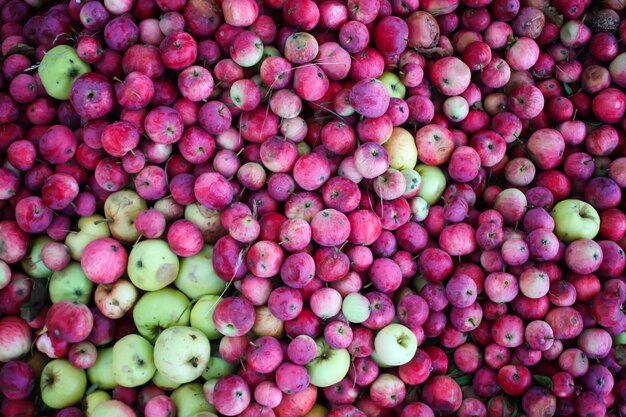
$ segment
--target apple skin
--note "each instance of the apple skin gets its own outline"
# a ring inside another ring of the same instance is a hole
[[[351,361],[349,353],[347,349],[332,349],[323,338],[316,339],[317,351],[317,357],[306,366],[310,375],[310,383],[315,386],[322,388],[333,385],[341,381],[347,374],[349,370]]]
[[[160,290],[146,293],[136,302],[133,311],[133,318],[139,333],[151,342],[156,341],[160,331],[173,326],[187,326],[190,318],[190,303],[188,298],[182,293],[172,288],[164,288]]]
[[[395,127],[390,137],[383,145],[389,156],[390,160],[390,167],[398,170],[413,169],[417,163],[418,153],[414,136],[406,130],[400,127]]]
[[[183,258],[180,263],[180,269],[177,277],[175,281],[175,286],[192,300],[205,295],[216,295],[221,294],[226,287],[227,283],[216,274],[212,263],[213,245],[205,245],[197,255]]]
[[[50,362],[44,367],[40,381],[41,397],[43,402],[50,408],[57,409],[68,407],[77,403],[83,398],[87,387],[87,379],[84,371],[73,367],[70,362],[64,359],[55,359]]]
[[[112,319],[118,319],[125,315],[134,305],[138,296],[138,292],[134,285],[127,279],[119,279],[112,284],[100,284],[96,289],[94,295],[94,301],[100,312],[106,317]]]
[[[151,239],[140,242],[134,246],[129,255],[128,262],[127,272],[130,279],[137,288],[147,291],[155,291],[163,288],[175,281],[179,271],[179,259],[164,241]]]
[[[112,236],[117,240],[130,243],[136,242],[140,235],[133,223],[139,214],[147,209],[146,201],[139,196],[135,191],[129,190],[121,190],[111,194],[105,201],[104,206],[104,211],[106,218],[112,220],[108,225]]]
[[[65,243],[69,250],[71,258],[76,261],[80,261],[83,250],[91,241],[101,238],[110,237],[110,231],[105,218],[97,214],[90,216],[80,218],[77,225],[79,232],[72,232],[68,234],[65,240]]]
[[[109,390],[116,388],[117,384],[113,376],[112,361],[113,363],[113,347],[106,347],[108,348],[99,349],[96,362],[94,365],[86,370],[88,380],[91,385],[96,384],[100,389]]]
[[[222,335],[216,328],[213,321],[213,313],[217,305],[221,299],[219,295],[212,295],[208,294],[201,297],[194,304],[190,314],[190,322],[191,326],[200,330],[211,340],[221,339]]]
[[[86,395],[82,403],[85,414],[89,416],[92,416],[93,411],[100,403],[111,400],[111,396],[108,392],[101,390],[96,390]]]
[[[38,68],[38,73],[41,80],[42,84],[49,96],[59,100],[68,100],[70,95],[71,88],[75,80],[81,75],[91,71],[90,66],[79,58],[76,49],[66,45],[59,45],[48,51],[44,56]]]
[[[375,351],[379,359],[384,363],[390,366],[398,366],[403,365],[411,361],[417,350],[418,344],[417,338],[413,332],[405,326],[396,323],[392,323],[380,330],[377,334],[374,341]]]
[[[21,264],[24,271],[30,276],[34,278],[46,278],[52,276],[52,271],[46,267],[46,265],[42,262],[41,251],[44,245],[53,240],[44,236],[39,236],[32,240],[30,252],[22,259]]]
[[[117,400],[107,400],[101,402],[95,407],[89,417],[109,417],[113,416],[118,417],[136,417],[136,414],[131,407],[121,401]]]
[[[555,205],[551,213],[555,223],[554,233],[562,242],[569,243],[578,239],[594,239],[600,230],[600,216],[593,206],[583,201],[574,199],[568,199],[561,201]]]
[[[318,390],[314,385],[310,385],[299,393],[293,394],[283,395],[281,403],[277,407],[273,409],[275,413],[276,417],[305,417],[309,411],[313,410],[317,396]]]
[[[418,164],[414,169],[421,175],[422,181],[422,187],[417,195],[425,200],[430,205],[436,204],[446,188],[446,179],[444,173],[439,167],[422,164]]]
[[[182,386],[173,391],[170,396],[176,405],[177,417],[192,417],[203,412],[214,412],[215,408],[209,404],[204,395],[202,384],[198,383],[189,383]]]
[[[163,331],[157,339],[154,348],[154,361],[157,369],[173,382],[184,384],[192,381],[199,377],[206,368],[209,362],[211,346],[207,337],[199,330],[191,327],[181,326],[173,326]]]
[[[156,369],[153,359],[153,347],[151,343],[141,336],[134,334],[130,334],[125,336],[116,342],[113,348],[112,370],[115,381],[120,385],[126,387],[136,387],[147,383],[155,373]]]
[[[33,340],[32,332],[26,321],[19,317],[8,316],[0,319],[0,362],[7,362],[11,360],[16,359],[28,352],[31,347]]]
[[[49,282],[48,292],[52,303],[57,303],[61,301],[65,301],[78,302],[84,304],[88,304],[94,289],[94,283],[90,281],[84,273],[79,263],[75,262],[70,262],[63,270],[54,272]]]

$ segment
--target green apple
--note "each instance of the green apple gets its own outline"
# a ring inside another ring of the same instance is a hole
[[[626,331],[623,332],[617,335],[613,336],[613,342],[614,346],[621,345],[626,345]]]
[[[135,303],[133,311],[133,317],[135,325],[140,334],[154,344],[161,330],[174,326],[187,326],[189,323],[191,304],[189,300],[183,293],[172,288],[164,288],[160,290],[146,293]]]
[[[555,205],[551,213],[555,223],[554,233],[562,242],[569,243],[578,239],[591,239],[595,238],[599,231],[600,225],[600,216],[594,207],[583,201],[575,199],[567,199],[559,202]]]
[[[118,340],[113,347],[113,352],[112,367],[113,377],[118,384],[125,387],[136,387],[147,383],[153,376],[156,370],[153,358],[153,348],[152,344],[140,335],[133,334],[129,334]]]
[[[204,245],[203,249],[196,255],[183,258],[180,263],[180,269],[175,282],[176,287],[191,299],[195,299],[208,294],[221,294],[228,284],[215,273],[212,261],[213,245]]]
[[[11,278],[12,274],[11,269],[7,263],[2,260],[0,260],[0,289],[4,288],[11,282]]]
[[[197,413],[190,417],[218,417],[218,415],[214,413],[207,411],[202,411]]]
[[[168,224],[182,217],[184,213],[184,207],[175,202],[171,196],[167,196],[158,200],[153,204],[153,208],[161,212],[165,217]]]
[[[65,243],[69,250],[70,255],[74,260],[79,261],[81,260],[81,255],[84,249],[88,244],[96,239],[110,237],[110,231],[105,218],[96,214],[94,215],[80,218],[77,224],[78,232],[70,232],[65,239]]]
[[[311,147],[304,141],[302,141],[297,143],[299,155],[300,157],[305,155],[311,152]],[[283,124],[288,123],[288,121],[284,122],[283,123]]]
[[[134,221],[140,212],[147,210],[147,203],[135,191],[129,190],[123,190],[113,193],[105,200],[104,207],[104,211],[106,218],[112,220],[109,224],[109,228],[112,236],[117,240],[132,243],[138,240],[140,235],[134,226]]]
[[[327,408],[320,404],[315,404],[313,407],[304,417],[327,417],[329,413],[329,411]]]
[[[418,196],[425,200],[430,205],[436,204],[446,188],[446,178],[441,168],[424,164],[420,164],[415,167],[415,170],[422,176],[422,187],[418,194]]]
[[[159,388],[163,390],[170,391],[178,388],[181,384],[174,382],[158,371],[157,370],[152,378],[152,383]]]
[[[354,292],[347,295],[344,299],[342,305],[342,312],[348,321],[354,323],[362,323],[368,319],[370,315],[370,302],[366,297],[359,293]]]
[[[128,260],[127,272],[130,279],[136,287],[145,291],[155,291],[163,288],[175,281],[179,271],[179,259],[171,250],[165,241],[153,239],[149,239],[138,243],[133,247],[129,255]]]
[[[412,198],[416,196],[421,188],[422,184],[422,179],[420,174],[412,168],[408,169],[405,169],[401,171],[405,179],[406,186],[404,191],[403,197],[407,198]]]
[[[190,324],[191,326],[200,330],[211,340],[221,339],[222,335],[216,328],[212,319],[215,308],[221,299],[220,295],[206,295],[199,298],[191,310],[190,319]]]
[[[207,368],[203,371],[202,376],[205,380],[213,379],[213,378],[217,379],[223,376],[230,375],[235,373],[237,369],[237,365],[226,362],[225,360],[218,356],[211,356],[208,363]]]
[[[201,232],[205,242],[214,243],[228,232],[223,226],[221,220],[221,211],[211,209],[197,203],[195,203],[185,207],[184,216],[185,219],[193,223]]]
[[[78,262],[70,262],[64,269],[54,272],[49,280],[48,289],[49,295],[53,304],[63,300],[85,304],[89,303],[92,294],[94,290],[94,283],[87,278]]]
[[[417,162],[418,156],[418,152],[416,147],[415,138],[410,132],[400,127],[395,127],[390,137],[383,145],[389,156],[390,162],[390,167],[401,171],[414,168]]]
[[[414,356],[418,347],[417,339],[414,333],[404,325],[396,323],[391,323],[377,332],[374,341],[374,346],[378,356],[382,362],[392,366],[399,366],[408,363]]]
[[[165,376],[174,382],[184,384],[192,381],[199,377],[206,368],[209,362],[211,346],[207,337],[199,330],[192,327],[180,326],[174,326],[166,329],[159,335],[154,347],[154,361],[157,369]]]
[[[88,379],[91,385],[97,385],[100,389],[109,390],[115,388],[117,385],[113,375],[112,365],[113,359],[113,347],[106,347],[108,348],[99,349],[98,352],[97,359],[94,365],[90,367],[86,370]]]
[[[89,417],[136,417],[136,414],[132,408],[123,402],[118,400],[108,400],[100,403],[95,407]]]
[[[46,236],[37,236],[32,241],[30,252],[21,260],[21,265],[24,271],[30,276],[34,278],[47,278],[51,276],[53,272],[45,266],[41,258],[41,251],[44,245],[49,242],[54,241]]]
[[[316,339],[317,351],[317,356],[306,366],[309,372],[310,378],[310,383],[315,386],[322,388],[333,385],[341,381],[348,373],[351,362],[349,352],[345,349],[332,349],[323,338]]]
[[[73,367],[68,360],[62,359],[54,359],[45,366],[42,372],[40,382],[41,398],[45,405],[54,409],[61,409],[78,403],[84,396],[87,386],[87,379],[84,370]]]
[[[173,391],[170,397],[175,403],[177,411],[177,417],[192,417],[201,412],[214,412],[215,408],[209,404],[204,395],[202,384],[198,383],[190,383],[184,385]]]
[[[96,390],[86,395],[85,399],[83,401],[83,408],[85,412],[86,417],[91,417],[96,406],[105,401],[111,400],[111,396],[108,392],[101,390]]]
[[[68,100],[73,83],[81,75],[91,71],[90,66],[79,58],[76,49],[66,45],[59,45],[49,50],[44,56],[38,67],[38,72],[42,84],[49,96],[59,100]]]
[[[395,73],[389,71],[385,71],[378,79],[385,85],[390,97],[395,98],[404,99],[406,94],[406,87]]]
[[[416,196],[411,199],[409,203],[410,203],[411,211],[413,216],[411,220],[418,222],[425,220],[428,215],[429,211],[429,204],[422,197]]]

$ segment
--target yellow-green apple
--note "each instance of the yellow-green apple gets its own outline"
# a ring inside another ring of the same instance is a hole
[[[181,386],[172,392],[171,397],[176,406],[177,412],[177,417],[192,417],[201,412],[211,412],[215,411],[215,408],[209,404],[204,395],[202,384],[198,383],[190,383]]]
[[[156,341],[154,348],[154,361],[157,369],[168,378],[173,381],[181,384],[190,382],[199,377],[206,368],[210,357],[210,343],[207,337],[199,330],[191,327],[183,326],[174,326],[166,329],[160,334]]]
[[[104,208],[104,212],[107,219],[109,219],[109,228],[112,236],[117,240],[132,243],[136,241],[139,237],[139,233],[134,226],[134,222],[139,213],[147,209],[146,201],[139,196],[135,191],[129,190],[122,190],[111,194],[105,201]]]
[[[413,169],[417,162],[418,154],[414,136],[409,132],[403,128],[395,126],[390,137],[383,145],[389,156],[390,160],[390,167],[401,171],[407,169]]]
[[[154,343],[162,330],[173,326],[186,326],[189,324],[191,304],[188,298],[181,292],[172,288],[164,288],[160,290],[146,293],[136,302],[133,311],[133,318],[138,331],[143,336],[151,342]]]
[[[101,389],[106,390],[110,390],[116,387],[117,384],[113,376],[112,366],[113,358],[113,347],[98,349],[98,354],[97,359],[94,365],[86,370],[90,385],[96,385]]]
[[[146,384],[153,376],[156,370],[153,358],[153,347],[151,343],[140,335],[133,334],[129,334],[117,341],[113,347],[112,370],[115,381],[120,385],[126,387],[135,387]]]
[[[110,232],[105,218],[97,214],[94,215],[80,218],[77,224],[78,232],[70,232],[65,239],[65,243],[73,260],[80,261],[83,250],[91,241],[101,238],[110,237]]]
[[[2,289],[6,287],[11,281],[11,274],[12,276],[11,270],[8,264],[2,260],[0,260],[0,289]]]
[[[138,243],[134,246],[129,255],[128,260],[127,272],[130,279],[136,287],[145,291],[155,291],[163,288],[175,281],[179,271],[179,260],[169,247],[167,243],[161,240],[149,239]]]
[[[379,358],[382,362],[391,366],[399,366],[407,363],[412,359],[416,352],[418,347],[418,342],[414,333],[405,326],[397,323],[391,323],[379,331],[376,335],[374,341],[375,350]]]
[[[213,210],[198,203],[194,203],[186,206],[184,212],[184,218],[194,224],[201,232],[206,243],[215,243],[221,237],[227,234],[228,232],[224,227],[221,221],[221,212],[217,210]]]
[[[117,400],[107,400],[99,403],[93,410],[89,417],[136,417],[136,414],[130,406],[121,401]]]
[[[99,284],[96,288],[94,295],[94,300],[95,304],[103,315],[111,319],[118,319],[125,315],[134,305],[137,299],[138,295],[137,289],[128,279],[122,278],[111,284]]]
[[[404,99],[406,92],[406,88],[399,77],[394,72],[386,71],[378,78],[385,86],[388,92],[390,97],[395,98]]]
[[[204,295],[217,294],[221,294],[226,287],[226,281],[222,280],[215,272],[212,264],[213,245],[204,245],[202,250],[198,254],[183,258],[180,263],[180,269],[175,282],[176,287],[191,299],[195,299]]]
[[[222,334],[217,330],[213,322],[213,313],[217,305],[222,298],[218,295],[205,295],[196,300],[191,310],[189,322],[191,326],[200,330],[211,340],[215,340],[221,338]]]
[[[49,280],[48,289],[50,299],[53,303],[57,303],[63,300],[88,304],[94,289],[94,284],[87,278],[78,262],[70,262],[64,269],[54,272]]]
[[[58,409],[71,406],[79,402],[84,396],[87,386],[87,380],[84,370],[73,367],[68,360],[62,359],[54,359],[44,367],[40,381],[41,398],[45,405],[54,409]]]
[[[48,269],[42,260],[41,252],[44,245],[49,242],[54,241],[46,236],[38,236],[32,240],[30,251],[22,260],[21,263],[23,269],[30,277],[37,278],[46,278],[52,276],[52,271]]]
[[[444,173],[439,167],[424,164],[420,164],[415,167],[415,170],[421,175],[422,181],[422,187],[418,194],[418,196],[425,200],[430,205],[436,204],[441,196],[446,186],[446,179]]]
[[[555,223],[554,234],[566,244],[578,239],[593,239],[598,234],[600,227],[600,216],[593,206],[583,201],[575,199],[567,199],[559,202],[555,205],[551,213]]]
[[[60,100],[68,100],[71,88],[75,80],[81,75],[91,71],[90,65],[80,59],[75,48],[65,45],[59,45],[49,50],[42,59],[38,68],[38,72],[42,85],[50,97]]]
[[[367,320],[370,314],[370,302],[366,297],[356,291],[347,295],[342,302],[342,312],[348,321],[354,323],[361,323]]]
[[[202,376],[205,380],[216,379],[228,375],[235,373],[237,369],[237,365],[226,362],[224,359],[218,356],[211,356],[208,363],[207,368],[203,371]]]
[[[152,383],[159,388],[165,390],[170,391],[178,388],[181,384],[173,381],[158,371],[156,371],[152,378]]]
[[[323,388],[336,384],[346,376],[350,367],[350,355],[347,349],[332,349],[323,338],[316,339],[317,351],[317,356],[306,366],[310,375],[310,383],[315,386]]]
[[[103,390],[96,390],[88,394],[87,394],[82,402],[82,406],[86,416],[90,416],[91,417],[96,406],[105,401],[111,400],[111,395],[107,392]]]

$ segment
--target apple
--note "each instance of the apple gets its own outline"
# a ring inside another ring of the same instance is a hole
[[[378,79],[384,84],[387,90],[390,97],[395,98],[404,99],[406,94],[406,87],[402,82],[399,76],[394,73],[389,71],[385,71]]]
[[[76,79],[81,75],[91,71],[90,65],[80,59],[75,49],[67,45],[59,45],[46,52],[38,68],[38,73],[42,84],[49,96],[59,100],[68,100],[70,95],[70,91]]]
[[[101,402],[108,401],[112,399],[111,395],[107,392],[102,390],[96,390],[87,394],[83,401],[83,409],[85,410],[85,414],[90,416],[93,415],[93,411]]]
[[[208,338],[199,330],[191,327],[179,326],[174,326],[166,329],[160,334],[156,341],[154,348],[154,361],[157,369],[167,377],[173,381],[181,384],[193,381],[200,376],[206,367],[209,361],[211,348]]]
[[[150,341],[154,343],[162,330],[174,326],[187,326],[189,323],[191,307],[190,301],[183,293],[172,288],[164,288],[160,290],[146,293],[136,302],[133,311],[133,318],[138,331],[143,336]]]
[[[91,412],[90,417],[108,417],[112,416],[119,417],[136,417],[136,414],[130,406],[121,401],[117,400],[105,400],[96,405]]]
[[[433,205],[438,202],[446,187],[446,179],[444,173],[439,167],[423,164],[419,164],[414,168],[420,175],[422,179],[422,187],[419,192],[418,195],[430,205]]]
[[[221,299],[220,295],[215,295],[207,294],[209,295],[204,295],[197,299],[191,310],[189,323],[193,327],[202,331],[206,335],[209,340],[221,339],[222,335],[216,328],[213,321],[213,314],[217,305]]]
[[[179,388],[182,385],[171,380],[167,377],[158,371],[156,371],[153,376],[151,382],[156,386],[161,389],[169,391]]]
[[[41,397],[44,404],[53,409],[59,409],[73,405],[79,402],[84,396],[87,386],[87,378],[83,369],[74,368],[66,359],[54,359],[45,366],[42,372],[40,383]]]
[[[223,377],[221,376],[231,375],[237,371],[237,365],[229,363],[222,358],[218,356],[211,356],[208,363],[207,367],[203,372],[201,377],[207,380]]]
[[[362,323],[368,319],[370,315],[370,302],[365,296],[357,292],[346,295],[342,303],[342,313],[349,322],[356,323]]]
[[[26,322],[19,317],[7,316],[0,319],[0,362],[7,362],[17,358],[27,353],[31,347],[33,340],[32,331]]]
[[[343,379],[347,374],[351,364],[350,355],[347,349],[332,349],[323,338],[316,338],[317,352],[317,356],[310,362],[306,366],[309,372],[311,384],[321,388],[328,387],[337,383]]]
[[[155,291],[163,288],[175,281],[179,271],[179,259],[171,250],[166,242],[160,240],[150,239],[138,243],[133,248],[129,254],[127,272],[131,281],[136,287],[145,291]]]
[[[120,385],[126,387],[136,387],[147,383],[152,377],[156,369],[153,359],[153,347],[150,342],[141,336],[134,334],[130,334],[117,341],[113,347],[112,371],[115,381]]]
[[[180,269],[174,285],[190,299],[195,299],[205,295],[220,294],[225,290],[227,282],[223,280],[215,273],[212,262],[213,252],[213,245],[204,245],[201,251],[195,255],[183,258],[180,263]]]
[[[65,239],[65,243],[70,252],[70,256],[76,261],[80,261],[83,250],[91,241],[101,238],[110,237],[110,231],[105,218],[96,214],[94,215],[80,218],[77,224],[78,232],[70,232]]]
[[[109,195],[105,201],[104,206],[104,212],[107,219],[110,220],[108,224],[111,234],[116,240],[131,243],[136,242],[140,235],[134,226],[134,222],[138,215],[147,209],[146,201],[139,196],[135,191],[129,190],[120,190]]]
[[[129,280],[122,278],[111,284],[99,284],[96,288],[94,295],[94,300],[95,304],[104,316],[111,319],[118,319],[124,316],[134,305],[138,297],[138,293],[137,289]]]
[[[555,205],[551,213],[555,223],[554,234],[566,244],[578,239],[594,239],[600,230],[600,216],[593,206],[583,201],[575,199],[567,199],[559,202]]]
[[[389,156],[390,167],[399,170],[413,169],[417,162],[418,154],[414,136],[409,132],[403,128],[399,127],[394,127],[391,136],[383,145]]]
[[[417,350],[418,344],[416,336],[410,329],[403,325],[396,323],[392,323],[381,329],[376,335],[374,341],[375,351],[380,361],[390,366],[398,366],[403,365],[411,361]]]
[[[204,412],[211,412],[215,411],[215,408],[209,404],[204,395],[202,384],[198,383],[190,383],[181,386],[171,393],[170,398],[175,402],[177,413],[177,417],[191,417],[199,415]]]
[[[95,364],[86,370],[88,380],[91,385],[96,385],[101,389],[106,390],[110,390],[114,388],[118,385],[113,376],[113,370],[112,366],[113,358],[113,347],[107,347],[98,350],[97,360],[96,360]]]
[[[42,252],[43,246],[47,243],[52,242],[52,239],[45,236],[39,236],[32,240],[30,251],[21,261],[22,268],[28,275],[34,278],[47,278],[51,276],[52,272],[42,261]]]
[[[57,303],[61,301],[65,301],[78,302],[84,304],[89,303],[94,287],[94,283],[89,280],[82,270],[81,265],[77,262],[70,262],[64,269],[54,272],[49,280],[48,289],[50,299],[53,303]]]

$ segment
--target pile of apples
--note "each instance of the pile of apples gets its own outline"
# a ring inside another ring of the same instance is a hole
[[[626,200],[621,194],[626,182],[626,4],[620,0],[175,0],[0,0],[0,415],[7,417],[216,417],[429,417],[451,415],[462,417],[618,417],[626,414]]]

